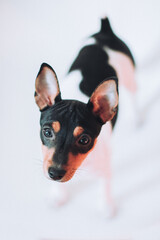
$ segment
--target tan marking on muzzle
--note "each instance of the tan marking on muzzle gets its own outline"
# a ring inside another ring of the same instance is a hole
[[[55,133],[58,133],[60,130],[61,126],[59,122],[57,121],[56,121],[52,123],[52,127],[53,127]]]
[[[67,167],[64,169],[67,171],[65,175],[62,179],[61,182],[65,182],[70,180],[73,176],[78,168],[79,168],[82,163],[86,158],[90,152],[94,149],[94,148],[96,144],[97,140],[96,138],[93,146],[88,152],[84,154],[80,153],[76,155],[74,155],[71,153],[70,152],[68,156],[68,160]]]
[[[80,135],[84,132],[84,129],[82,127],[78,126],[74,129],[73,133],[74,137],[76,137]]]
[[[52,166],[53,166],[53,161],[52,161],[54,154],[55,150],[54,148],[50,148],[50,149],[46,147],[46,146],[42,144],[42,148],[43,160],[43,167],[45,176],[48,177],[48,168]]]

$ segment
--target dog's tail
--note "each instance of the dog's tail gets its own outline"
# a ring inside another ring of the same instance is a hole
[[[111,27],[110,22],[108,18],[109,17],[103,17],[105,18],[101,18],[101,22],[100,31],[92,35],[91,36],[91,37],[98,38],[101,36],[105,37],[104,38],[108,37],[112,37],[112,39],[114,35],[115,37],[115,35]]]
[[[101,19],[101,27],[100,32],[104,34],[113,34],[113,31],[110,24],[108,17],[105,17]]]

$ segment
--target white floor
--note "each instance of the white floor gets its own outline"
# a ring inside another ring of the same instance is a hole
[[[98,0],[94,1],[53,0],[39,1],[1,0],[0,5],[0,26],[1,32],[0,43],[1,120],[0,183],[0,239],[5,240],[52,240],[56,239],[75,240],[91,239],[100,240],[160,240],[160,129],[159,125],[160,120],[160,30],[159,1]],[[73,196],[68,204],[60,209],[54,209],[49,195],[56,184],[44,178],[42,170],[40,142],[39,135],[39,112],[34,102],[34,81],[40,65],[44,61],[52,65],[55,69],[61,81],[84,38],[99,29],[99,18],[105,14],[109,16],[115,31],[126,41],[134,53],[137,63],[138,105],[145,116],[143,124],[137,125],[136,117],[131,107],[131,100],[126,92],[122,98],[124,103],[113,138],[113,157],[112,161],[113,177],[113,193],[118,209],[117,215],[112,220],[106,220],[97,212],[95,197],[97,195],[98,183],[95,178],[90,182],[84,182],[84,176],[88,174],[86,170],[79,171],[77,176],[69,184],[73,189]]]

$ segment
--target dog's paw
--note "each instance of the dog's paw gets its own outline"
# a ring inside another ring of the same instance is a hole
[[[98,203],[98,208],[99,216],[100,214],[103,218],[107,219],[111,219],[116,216],[117,212],[117,208],[114,202],[113,201],[109,203],[108,204],[105,200],[103,203],[102,201]]]
[[[116,204],[112,196],[112,195],[109,190],[106,189],[106,186],[104,182],[102,181],[99,186],[97,193],[97,207],[98,211],[104,218],[109,219],[110,219],[116,216],[117,212],[117,209]]]
[[[50,191],[48,197],[48,202],[49,206],[57,208],[62,206],[66,204],[68,202],[69,198],[69,194],[66,188],[61,186],[53,186]]]

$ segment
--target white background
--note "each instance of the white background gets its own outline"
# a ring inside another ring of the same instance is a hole
[[[160,117],[160,6],[159,0],[143,0],[139,1],[117,0],[83,0],[79,1],[67,0],[36,0],[18,1],[0,0],[0,75],[1,91],[0,96],[1,110],[0,119],[1,135],[0,144],[1,148],[0,155],[0,239],[5,240],[21,239],[25,240],[80,239],[92,239],[121,240],[142,239],[147,240],[160,239],[160,131],[159,127]],[[112,220],[107,220],[97,213],[95,197],[97,188],[96,180],[88,184],[81,184],[84,175],[79,172],[78,181],[72,180],[74,196],[68,204],[59,210],[53,208],[49,194],[56,184],[48,180],[43,175],[41,160],[41,146],[39,136],[39,111],[34,102],[34,82],[41,63],[46,62],[53,66],[61,82],[67,70],[85,38],[99,29],[99,19],[105,15],[109,16],[114,31],[128,44],[134,55],[137,63],[138,101],[139,108],[144,110],[147,105],[147,112],[143,125],[137,125],[135,116],[129,106],[129,100],[124,103],[124,108],[114,133],[112,165],[113,176],[112,189],[118,209],[117,215]],[[148,103],[152,99],[154,100],[152,104]]]

